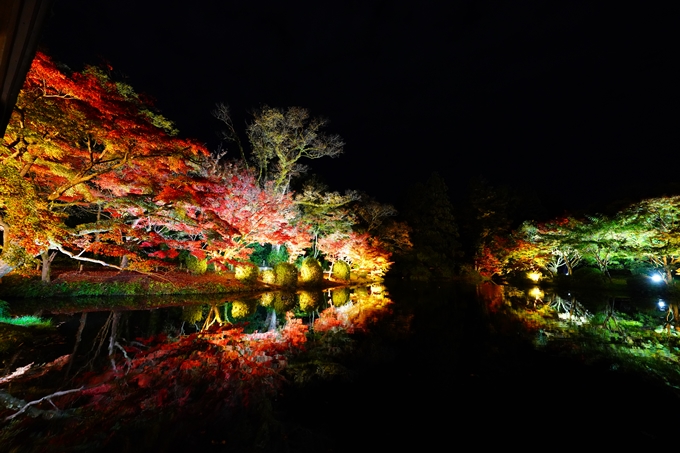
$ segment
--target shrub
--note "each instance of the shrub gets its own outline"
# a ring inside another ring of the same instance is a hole
[[[182,312],[181,319],[186,322],[190,324],[196,324],[204,319],[204,315],[203,310],[203,305],[188,305],[182,307]]]
[[[272,306],[276,313],[281,315],[286,313],[294,308],[296,304],[296,297],[295,293],[289,292],[280,291],[275,294]]]
[[[272,307],[275,299],[275,294],[272,292],[268,292],[261,295],[260,302],[258,303],[264,307]],[[272,270],[272,274],[273,276],[273,272]]]
[[[293,264],[280,262],[276,264],[273,269],[275,276],[275,284],[281,286],[290,286],[288,287],[296,286],[297,282],[297,269]]]
[[[257,309],[257,301],[252,301],[236,300],[231,303],[230,313],[232,318],[236,320],[242,320],[254,314]]]
[[[256,266],[248,264],[244,264],[236,266],[235,273],[235,278],[239,281],[245,284],[253,284],[257,279],[259,274],[259,270]]]
[[[208,263],[207,259],[200,260],[193,255],[187,255],[186,262],[187,270],[191,273],[195,275],[203,275],[207,271]]]
[[[300,276],[301,282],[305,285],[319,285],[323,280],[323,270],[319,262],[315,258],[311,257],[306,257],[302,262],[300,269]]]
[[[301,312],[308,313],[315,310],[320,306],[323,299],[323,294],[319,291],[302,291],[299,295],[299,305]]]
[[[332,274],[333,278],[337,280],[348,281],[350,280],[350,267],[348,263],[344,261],[340,260],[334,263],[332,269]]]
[[[337,307],[344,305],[350,300],[350,292],[349,288],[345,287],[337,288],[331,291],[331,296],[332,304]]]
[[[261,277],[263,282],[267,284],[273,285],[276,284],[276,274],[274,270],[272,269],[267,269],[262,272]]]

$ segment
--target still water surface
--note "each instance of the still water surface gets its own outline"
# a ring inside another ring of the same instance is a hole
[[[57,399],[59,412],[47,402],[40,403],[43,417],[31,418],[24,414],[1,424],[5,451],[185,451],[198,448],[202,451],[399,451],[522,445],[549,442],[571,445],[663,445],[669,438],[656,417],[670,416],[679,401],[673,388],[650,376],[625,372],[609,359],[588,360],[577,344],[583,337],[569,339],[567,333],[610,307],[611,300],[592,298],[584,305],[574,298],[501,287],[459,284],[423,286],[397,282],[385,287],[343,289],[332,293],[270,294],[245,299],[185,298],[99,300],[85,309],[84,301],[23,301],[12,306],[51,319],[55,328],[43,330],[0,326],[3,332],[2,377],[33,362],[33,372],[50,363],[54,368],[40,377],[21,376],[0,385],[0,391],[26,402],[83,385],[91,388],[114,379],[113,372],[129,377],[143,367],[134,358],[158,354],[146,363],[160,367],[161,339],[171,345],[235,323],[244,327],[243,334],[274,332],[286,324],[285,311],[292,311],[303,324],[319,331],[298,356],[262,355],[263,364],[277,371],[255,382],[234,371],[228,375],[244,384],[226,386],[222,394],[206,383],[205,376],[195,376],[191,399],[202,404],[168,402],[181,386],[154,376],[155,371],[174,377],[173,370],[146,370],[122,387],[106,387],[100,395]],[[83,414],[66,409],[80,407],[98,397],[105,404],[120,404],[120,419],[101,422],[106,432],[92,433],[93,424],[71,422]],[[555,325],[531,329],[527,322],[540,306],[554,311]],[[176,364],[191,364],[200,357],[183,348]],[[198,395],[217,395],[235,404],[202,401]],[[338,324],[322,333],[320,319]],[[529,311],[527,318],[513,317],[511,309]],[[268,390],[259,393],[248,386],[253,381]],[[71,420],[44,418],[45,414],[67,415]],[[1,411],[3,419],[16,413],[17,409]],[[257,374],[257,365],[239,363]],[[138,305],[160,307],[146,310],[131,309]],[[249,346],[238,353],[251,353],[256,347]],[[660,325],[666,313],[658,312]],[[113,391],[126,396],[114,399]]]

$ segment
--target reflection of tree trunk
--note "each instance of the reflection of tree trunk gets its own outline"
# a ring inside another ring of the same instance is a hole
[[[116,339],[118,330],[119,322],[121,314],[119,311],[114,311],[112,314],[111,331],[110,329],[109,344],[108,351],[113,370],[116,372],[117,368],[115,364],[114,353],[114,349],[117,345]]]
[[[147,335],[149,338],[157,334],[159,329],[158,327],[159,323],[159,318],[160,314],[159,310],[151,310],[149,313],[149,321]]]
[[[100,355],[102,348],[106,340],[106,336],[112,323],[112,321],[115,315],[115,312],[111,312],[104,325],[100,329],[93,341],[92,347],[89,353],[91,356],[88,362],[82,366],[80,370],[76,374],[89,366],[90,371],[94,370],[95,362],[96,358]]]
[[[606,305],[605,317],[603,323],[603,327],[610,331],[614,330],[618,331],[620,330],[617,319],[615,313],[615,299],[614,299]],[[610,320],[613,321],[614,329],[611,327]]]
[[[670,303],[668,309],[666,317],[666,323],[667,333],[670,335],[673,323],[677,329],[678,311],[678,303]]]
[[[86,324],[87,316],[87,312],[83,312],[81,315],[79,327],[76,336],[75,344],[69,360],[69,363],[65,373],[65,379],[68,378],[71,368],[75,360],[77,350],[81,341],[82,337],[82,333]]]
[[[276,329],[277,321],[276,314],[275,310],[271,309],[268,313],[267,317],[265,321],[266,329],[266,331],[271,331]]]
[[[669,261],[668,256],[664,256],[664,268],[666,275],[666,281],[667,285],[672,286],[674,285],[673,272],[674,265],[675,263],[672,257]]]
[[[208,329],[216,322],[221,326],[225,323],[222,319],[216,304],[212,304],[205,321],[203,326],[200,330],[204,331]]]

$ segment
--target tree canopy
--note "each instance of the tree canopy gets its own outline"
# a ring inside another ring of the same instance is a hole
[[[38,53],[31,67],[0,147],[0,229],[3,239],[0,257],[0,277],[39,256],[46,270],[57,252],[77,260],[142,271],[172,266],[183,252],[202,260],[210,260],[218,268],[248,261],[254,243],[285,246],[291,260],[308,252],[317,254],[320,237],[331,237],[342,244],[346,253],[325,252],[363,269],[378,267],[384,274],[390,253],[371,234],[353,230],[357,196],[351,190],[344,195],[309,186],[297,195],[290,187],[291,180],[306,170],[299,160],[338,156],[342,152],[343,140],[322,130],[328,122],[314,118],[303,108],[261,108],[247,129],[253,167],[249,166],[244,153],[240,161],[227,160],[220,151],[211,152],[196,141],[180,138],[174,124],[157,112],[150,101],[127,84],[114,80],[110,68],[87,67],[80,73],[59,65],[43,53]],[[226,110],[218,110],[218,117],[232,128],[227,136],[238,138]]]

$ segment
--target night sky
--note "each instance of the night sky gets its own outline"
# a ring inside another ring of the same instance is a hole
[[[624,6],[626,2],[466,1],[357,1],[277,2],[268,0],[191,2],[124,0],[97,2],[89,0],[55,0],[42,40],[44,51],[75,69],[106,61],[138,91],[151,95],[162,112],[176,122],[182,136],[195,138],[216,149],[220,123],[210,115],[218,101],[229,105],[236,123],[243,131],[252,111],[264,105],[276,107],[300,106],[330,120],[328,132],[341,135],[346,143],[344,156],[314,162],[311,167],[335,190],[356,189],[365,191],[382,201],[398,204],[406,188],[437,170],[446,179],[454,200],[463,193],[470,178],[483,177],[493,184],[504,184],[532,192],[553,209],[578,209],[618,198],[649,195],[678,180],[678,61],[676,13],[648,3]]]

